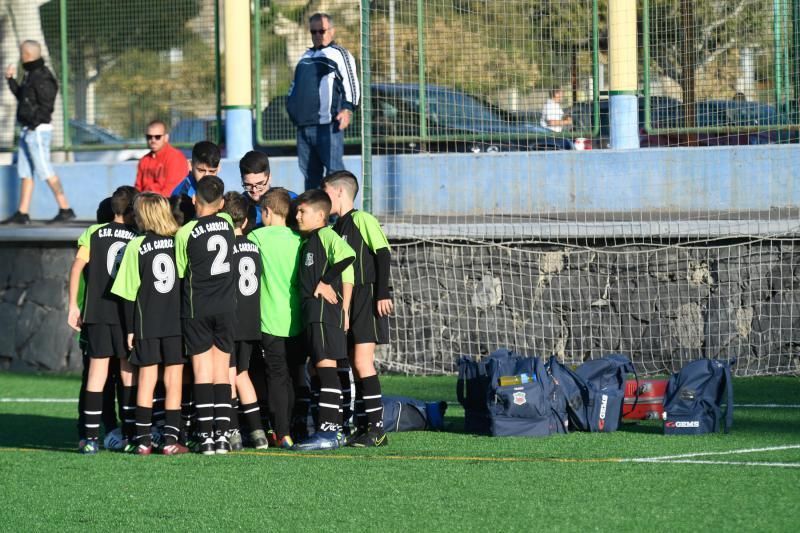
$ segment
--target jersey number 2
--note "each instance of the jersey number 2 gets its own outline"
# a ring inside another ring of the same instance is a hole
[[[210,271],[210,275],[217,275],[229,272],[230,270],[230,263],[226,261],[227,258],[228,246],[227,242],[222,235],[217,234],[210,237],[207,242],[207,250],[210,252],[217,250],[217,253],[212,263]]]

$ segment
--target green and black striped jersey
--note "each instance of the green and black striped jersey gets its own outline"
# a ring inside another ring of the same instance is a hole
[[[120,324],[122,320],[121,301],[110,292],[125,248],[129,241],[135,237],[136,233],[129,227],[120,223],[112,222],[103,224],[92,225],[79,237],[78,246],[85,249],[89,252],[88,261],[83,274],[85,278],[85,287],[82,303],[82,319],[84,323],[93,324]]]
[[[299,279],[302,298],[303,318],[305,324],[321,322],[343,328],[342,287],[343,283],[353,283],[353,272],[352,263],[355,258],[355,252],[344,240],[329,227],[324,227],[308,233],[300,253]],[[318,283],[323,280],[330,284],[338,296],[338,304],[330,304],[320,297],[314,297],[314,293]],[[344,261],[347,265],[342,272],[331,279],[326,279],[326,275],[333,266]]]
[[[233,249],[232,262],[236,276],[237,296],[237,319],[234,330],[234,340],[257,340],[261,339],[260,316],[260,307],[259,303],[260,295],[259,287],[261,279],[262,267],[261,259],[257,245],[249,240],[247,236],[237,236]]]
[[[143,236],[135,237],[127,246],[116,278],[112,290],[113,294],[134,303],[132,317],[128,319],[127,330],[134,333],[137,339],[157,338],[181,335],[180,308],[180,290],[177,277],[173,238],[161,236],[148,232]]]
[[[353,248],[356,254],[356,258],[353,264],[355,285],[364,285],[376,282],[377,269],[376,258],[376,252],[381,249],[389,249],[389,243],[377,219],[372,214],[354,209],[339,217],[333,227],[334,231]]]
[[[182,281],[182,305],[181,310],[183,318],[195,318],[236,311],[236,277],[231,266],[231,259],[235,238],[231,219],[227,213],[218,213],[193,220],[182,227],[175,236],[175,248],[177,272]]]

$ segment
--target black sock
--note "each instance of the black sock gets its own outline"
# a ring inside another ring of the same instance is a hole
[[[118,423],[115,400],[116,394],[116,384],[119,377],[119,359],[113,356],[109,361],[108,373],[103,392],[102,421],[104,429],[106,434],[112,431],[118,427]]]
[[[319,408],[320,380],[318,374],[310,377],[310,395],[309,412],[313,420],[315,428],[319,426]]]
[[[181,410],[177,409],[172,410],[167,409],[165,413],[164,440],[164,445],[172,445],[177,443],[180,435]]]
[[[349,362],[345,359],[337,361],[337,371],[340,383],[341,397],[341,403],[342,421],[343,425],[349,425],[353,413],[352,406],[352,391],[351,372]]]
[[[151,446],[151,426],[153,409],[140,406],[137,405],[136,410],[136,434],[137,444],[147,446]]]
[[[339,431],[341,428],[340,395],[341,397],[340,383],[337,370],[336,368],[316,368],[320,383],[319,404],[319,431]]]
[[[240,430],[240,416],[241,409],[238,397],[234,397],[231,401],[230,420],[229,429],[232,433],[233,430]]]
[[[197,431],[202,440],[213,436],[214,408],[214,395],[213,384],[209,383],[195,383],[194,388],[194,404],[196,412]]]
[[[136,387],[132,386],[123,386],[120,402],[122,406],[120,410],[122,422],[123,434],[125,438],[132,441],[136,433],[135,427],[136,399]]]
[[[362,379],[363,389],[364,409],[367,416],[368,423],[375,428],[383,428],[383,412],[381,388],[378,376],[374,375]]]
[[[241,412],[250,432],[263,429],[261,425],[260,409],[256,401],[255,403],[241,405]]]
[[[180,413],[181,417],[181,430],[183,434],[187,436],[192,434],[193,429],[193,420],[195,416],[193,400],[192,399],[192,391],[193,387],[192,384],[183,383],[182,388],[182,392],[181,409]]]
[[[103,400],[103,392],[95,392],[85,391],[85,398],[83,403],[84,407],[84,425],[86,438],[92,440],[97,440],[99,437],[99,429],[102,416]]]
[[[158,381],[155,388],[154,392],[152,422],[153,426],[163,428],[165,421],[165,400],[166,392],[164,384],[162,381]]]
[[[232,390],[230,384],[213,384],[214,410],[214,420],[215,436],[225,435],[230,426],[231,416],[231,406]]]
[[[356,393],[354,405],[354,416],[356,429],[360,431],[362,430],[366,430],[367,424],[367,416],[364,409],[363,390],[363,382],[360,380],[355,380],[355,389]]]

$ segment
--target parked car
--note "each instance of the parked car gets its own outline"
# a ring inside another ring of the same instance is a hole
[[[777,113],[774,107],[756,102],[739,102],[731,100],[712,100],[697,102],[695,106],[695,127],[730,128],[730,131],[697,133],[674,133],[648,132],[645,128],[645,99],[641,95],[638,101],[640,147],[705,146],[747,145],[791,142],[797,142],[797,132],[774,130],[754,131],[737,131],[737,128],[757,126],[772,126],[789,123],[786,118]],[[684,127],[686,107],[677,99],[663,96],[651,96],[651,129],[672,129]],[[591,102],[577,103],[568,110],[576,127],[589,130],[592,128],[593,106]],[[610,145],[609,113],[609,100],[601,100],[599,113],[600,123],[599,137],[593,139],[594,147],[605,148]]]
[[[99,126],[75,119],[70,119],[69,124],[71,141],[73,145],[93,146],[112,145],[131,145],[144,144],[143,140],[125,139]],[[137,160],[149,152],[148,148],[134,148],[99,150],[77,150],[73,151],[74,162],[100,162],[111,163],[124,161]]]
[[[549,130],[529,121],[522,121],[473,96],[458,90],[432,85],[427,86],[425,96],[427,136],[423,138],[420,133],[420,99],[419,86],[414,84],[373,84],[371,88],[373,152],[378,153],[454,152],[485,152],[575,149],[572,140],[556,136]],[[295,130],[286,112],[286,96],[279,96],[272,99],[263,112],[262,132],[264,138],[276,144],[294,142]],[[361,121],[357,111],[352,126],[345,131],[346,151],[348,146],[356,153],[360,153]]]

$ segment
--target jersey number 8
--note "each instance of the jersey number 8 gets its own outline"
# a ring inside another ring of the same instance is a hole
[[[176,271],[174,263],[171,257],[165,253],[160,253],[154,257],[152,264],[152,271],[155,278],[154,287],[159,293],[165,294],[170,292],[174,286],[176,277]]]
[[[256,273],[256,268],[255,261],[250,257],[244,257],[240,259],[239,266],[239,282],[238,282],[240,293],[244,296],[250,296],[254,294],[258,288],[258,280],[255,275]]]

